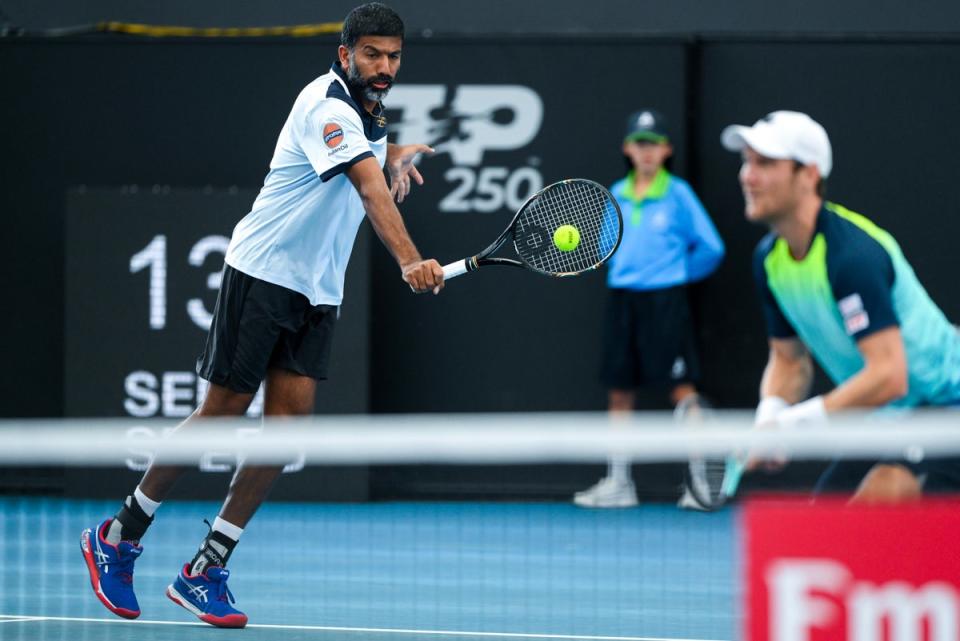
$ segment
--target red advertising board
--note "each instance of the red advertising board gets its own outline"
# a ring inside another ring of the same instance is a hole
[[[898,506],[849,506],[840,501],[811,504],[805,501],[756,500],[744,507],[746,603],[745,639],[751,641],[960,641],[960,502],[941,500]]]

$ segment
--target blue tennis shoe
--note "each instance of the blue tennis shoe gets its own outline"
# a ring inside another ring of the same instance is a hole
[[[113,545],[105,540],[104,535],[112,520],[108,518],[95,528],[87,528],[82,532],[80,543],[89,574],[92,587],[99,600],[114,614],[129,619],[137,618],[141,613],[133,587],[133,564],[143,551],[143,547],[127,541],[122,541],[117,545]]]
[[[215,566],[208,567],[204,573],[193,576],[189,574],[189,564],[185,564],[174,583],[168,586],[166,593],[169,598],[195,615],[202,621],[218,627],[233,628],[241,628],[246,626],[248,619],[246,615],[230,605],[235,602],[232,594],[226,584],[230,570]]]

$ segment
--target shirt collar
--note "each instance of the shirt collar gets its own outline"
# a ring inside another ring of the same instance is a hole
[[[372,121],[382,128],[386,126],[385,111],[384,106],[379,101],[374,108],[373,113],[367,111],[364,107],[364,104],[361,93],[355,91],[348,80],[347,76],[340,63],[339,60],[335,60],[331,69],[340,79],[354,102],[361,117],[365,121]]]
[[[624,187],[624,195],[631,200],[638,201],[649,199],[660,199],[665,196],[669,187],[670,179],[670,174],[665,168],[661,167],[648,187],[644,194],[638,195],[634,193],[635,176],[635,172],[632,170],[628,173]]]
[[[793,257],[786,239],[781,236],[777,235],[777,242],[781,244],[786,256],[793,262],[798,263],[805,261],[810,254],[817,237],[825,232],[825,228],[828,223],[828,217],[834,213],[831,208],[832,204],[825,200],[818,211],[813,232],[808,241],[803,259],[797,259]]]

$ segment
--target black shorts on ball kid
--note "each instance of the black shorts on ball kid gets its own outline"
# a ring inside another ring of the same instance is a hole
[[[641,291],[610,288],[604,320],[602,361],[600,379],[607,389],[633,389],[641,386],[667,389],[682,383],[696,383],[699,378],[699,366],[686,287],[679,286],[664,289]]]
[[[311,305],[304,294],[255,278],[226,265],[204,350],[197,362],[197,374],[210,382],[240,393],[255,393],[271,367],[283,369],[319,380],[326,380],[335,323],[339,307],[328,305]]]

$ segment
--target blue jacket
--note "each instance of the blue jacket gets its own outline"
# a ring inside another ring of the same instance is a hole
[[[724,255],[724,244],[703,206],[687,182],[661,169],[645,194],[639,197],[633,193],[633,173],[612,185],[611,192],[619,203],[624,220],[623,238],[619,247],[609,263],[608,287],[638,290],[654,290],[691,283],[709,276],[719,265]]]

